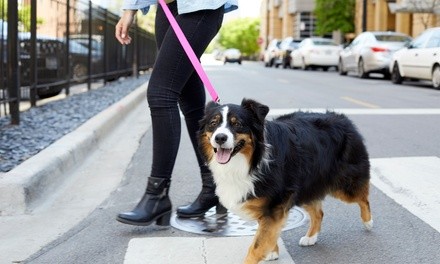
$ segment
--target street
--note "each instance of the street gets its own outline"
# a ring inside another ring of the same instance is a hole
[[[316,245],[309,247],[300,247],[297,242],[306,233],[307,224],[283,232],[281,236],[288,252],[296,263],[438,263],[440,256],[440,199],[437,193],[440,186],[440,136],[440,91],[432,89],[430,84],[414,82],[395,85],[378,75],[368,79],[360,79],[353,75],[341,76],[335,71],[307,71],[264,67],[262,62],[250,62],[244,61],[242,65],[222,63],[209,59],[204,61],[205,70],[219,94],[222,103],[240,103],[244,97],[254,99],[270,106],[269,118],[300,109],[314,111],[333,110],[346,113],[354,122],[364,137],[373,167],[378,170],[373,172],[370,201],[375,226],[371,232],[365,231],[360,220],[358,206],[345,204],[338,200],[328,197],[323,204],[324,216],[322,229]],[[123,263],[131,239],[149,237],[194,237],[198,235],[173,228],[160,228],[156,226],[134,227],[116,222],[115,217],[118,212],[132,209],[144,191],[151,164],[151,129],[145,134],[118,188],[109,194],[106,200],[77,225],[28,259],[26,263]],[[171,185],[170,194],[174,208],[192,202],[198,193],[201,185],[195,158],[186,130],[182,127],[182,139]]]

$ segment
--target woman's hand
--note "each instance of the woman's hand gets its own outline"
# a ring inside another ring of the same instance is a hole
[[[119,21],[116,26],[115,32],[115,36],[117,39],[121,44],[126,45],[130,44],[132,39],[131,38],[128,33],[129,29],[129,28],[133,22],[135,14],[136,14],[137,10],[124,10],[124,11]]]

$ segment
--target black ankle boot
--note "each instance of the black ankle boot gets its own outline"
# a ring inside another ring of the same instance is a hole
[[[148,181],[147,190],[142,198],[135,208],[131,211],[118,214],[116,220],[123,223],[127,224],[145,226],[152,224],[155,220],[157,225],[164,226],[170,226],[170,221],[172,205],[168,195],[170,180],[165,178],[161,178],[149,177]]]
[[[176,212],[178,217],[186,218],[197,217],[203,216],[210,208],[216,206],[216,214],[225,214],[227,210],[219,202],[219,200],[215,193],[215,184],[213,180],[212,174],[208,173],[206,174],[202,174],[202,189],[200,193],[196,199],[193,203],[188,205],[179,207]]]

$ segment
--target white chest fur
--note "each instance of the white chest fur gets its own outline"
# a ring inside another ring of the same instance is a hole
[[[223,205],[234,213],[243,218],[249,218],[242,210],[242,205],[244,200],[248,194],[254,194],[254,182],[256,178],[249,174],[249,165],[245,156],[239,153],[226,164],[219,164],[214,158],[209,165],[213,175],[216,185],[216,193]]]

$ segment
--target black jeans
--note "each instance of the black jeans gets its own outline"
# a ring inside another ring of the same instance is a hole
[[[151,113],[153,137],[153,156],[151,177],[170,178],[172,173],[180,142],[181,132],[181,126],[179,110],[179,106],[185,118],[186,125],[197,157],[201,173],[207,173],[209,170],[200,156],[197,147],[197,132],[199,128],[199,120],[203,118],[206,97],[204,87],[169,23],[162,9],[158,4],[155,27],[158,52],[149,83],[147,93],[147,97]],[[220,28],[223,19],[224,7],[214,10],[203,10],[178,16],[176,0],[168,5],[189,42],[199,59]]]

